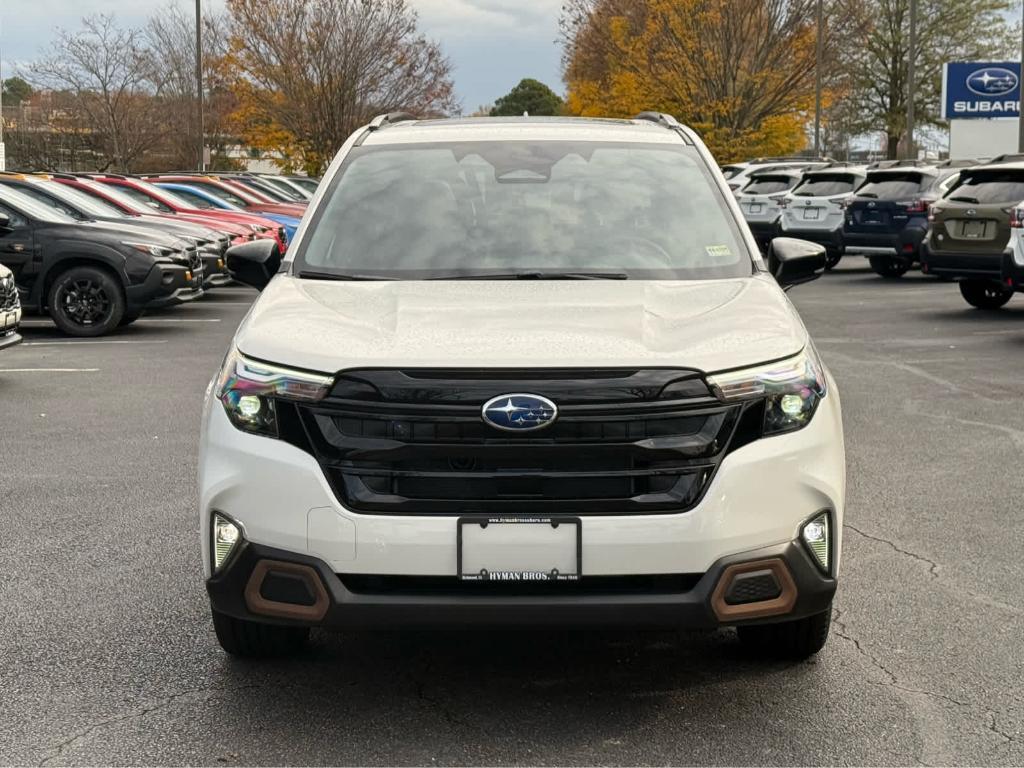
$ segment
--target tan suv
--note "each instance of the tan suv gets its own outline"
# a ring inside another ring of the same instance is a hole
[[[1003,255],[1008,246],[1011,231],[1010,220],[1012,209],[1024,199],[1024,161],[980,166],[963,171],[957,184],[946,195],[931,206],[929,214],[930,229],[922,250],[922,271],[928,274],[957,280],[964,299],[973,306],[982,309],[997,309],[1008,302],[1013,292],[1001,283],[1001,267]]]

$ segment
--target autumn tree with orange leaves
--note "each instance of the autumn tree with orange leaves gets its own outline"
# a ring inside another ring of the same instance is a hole
[[[813,113],[816,27],[813,0],[569,0],[563,12],[564,74],[568,87],[567,112],[580,115],[631,116],[648,109],[671,113],[698,131],[721,163],[761,155],[788,154],[806,147],[806,125]]]
[[[229,49],[222,63],[222,72],[235,74],[231,87],[238,105],[234,118],[240,135],[250,146],[282,153],[285,167],[319,175],[351,132],[377,114],[404,108],[422,115],[450,113],[456,109],[450,64],[438,45],[418,32],[416,14],[404,0],[228,0]]]

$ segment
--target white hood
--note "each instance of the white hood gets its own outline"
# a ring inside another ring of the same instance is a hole
[[[327,373],[358,367],[598,367],[681,366],[709,372],[756,364],[798,353],[806,343],[807,333],[787,298],[769,277],[687,282],[618,280],[512,281],[391,281],[351,282],[304,280],[279,274],[265,290],[237,331],[236,344],[241,353],[269,362]]]

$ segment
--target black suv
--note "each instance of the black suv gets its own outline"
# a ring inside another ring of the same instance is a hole
[[[928,213],[930,205],[942,196],[948,183],[961,172],[955,167],[915,166],[903,165],[869,169],[866,180],[847,203],[842,235],[846,255],[866,255],[874,271],[883,277],[896,278],[906,273],[920,258],[920,249],[929,227]]]
[[[13,273],[0,263],[0,350],[16,345],[22,340],[18,332],[21,316],[21,311],[17,289],[15,285]]]
[[[224,264],[224,255],[230,244],[229,236],[204,226],[159,215],[131,215],[123,212],[113,206],[53,177],[0,172],[0,184],[13,188],[79,221],[104,221],[114,223],[128,231],[140,229],[156,230],[188,242],[196,247],[204,266],[204,289],[228,283],[230,279]],[[75,182],[74,177],[60,177]]]
[[[14,189],[0,186],[0,260],[11,269],[25,309],[46,312],[63,332],[77,336],[100,336],[136,319],[147,309],[169,306],[202,296],[203,267],[195,246],[152,229],[126,228],[105,222],[78,222],[53,208],[44,205]]]

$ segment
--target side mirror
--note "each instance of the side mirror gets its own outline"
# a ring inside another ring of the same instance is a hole
[[[10,230],[10,218],[7,213],[0,212],[0,230]]]
[[[768,255],[769,269],[785,291],[792,287],[815,280],[821,276],[826,266],[826,247],[807,241],[784,237],[778,237],[772,240]]]
[[[256,240],[229,248],[225,255],[227,269],[231,276],[237,281],[262,291],[278,271],[283,260],[277,241],[267,238]]]

